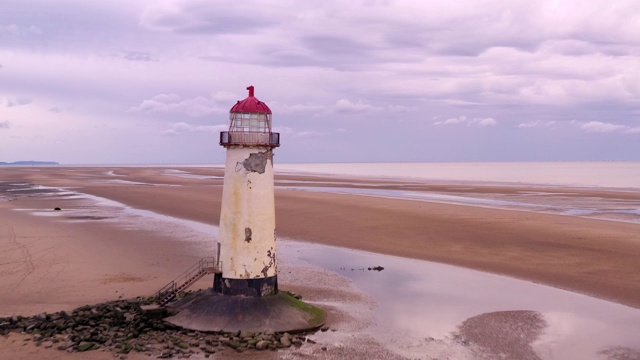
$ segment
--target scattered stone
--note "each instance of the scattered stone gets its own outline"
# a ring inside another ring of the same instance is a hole
[[[56,207],[55,206],[54,211],[61,211],[61,208],[60,207]]]
[[[268,331],[256,333],[248,331],[226,332],[201,332],[184,329],[172,324],[164,322],[158,314],[161,310],[154,306],[146,306],[152,304],[157,300],[151,297],[115,301],[93,305],[82,306],[70,312],[43,313],[32,317],[13,316],[9,318],[0,318],[0,335],[7,335],[12,332],[25,334],[23,346],[32,340],[36,346],[64,351],[71,353],[98,350],[111,352],[116,359],[126,359],[128,354],[132,351],[156,358],[187,358],[197,353],[209,357],[219,351],[219,347],[227,347],[239,352],[285,348],[303,346],[303,342],[316,343],[306,337],[310,332],[293,335]]]
[[[374,266],[376,267],[371,267],[367,269],[370,271],[379,271],[377,272],[384,270],[384,267],[380,266]]]

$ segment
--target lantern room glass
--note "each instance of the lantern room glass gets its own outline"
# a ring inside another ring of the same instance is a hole
[[[271,133],[271,114],[261,113],[230,113],[230,125],[229,132],[246,132]]]

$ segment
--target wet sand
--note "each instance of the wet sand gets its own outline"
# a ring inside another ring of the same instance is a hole
[[[313,176],[281,175],[276,183],[282,187],[276,191],[277,227],[280,236],[320,243],[451,264],[515,277],[563,288],[640,308],[640,225],[636,223],[464,205],[457,205],[402,199],[302,191],[295,190],[296,186],[334,186],[359,188],[394,189],[468,196],[505,196],[542,191],[536,187],[468,184],[436,184]],[[0,296],[0,316],[54,311],[122,296],[148,295],[197,260],[208,248],[201,242],[180,240],[175,233],[159,235],[150,223],[149,229],[117,227],[118,220],[95,215],[71,196],[54,200],[27,189],[2,193],[5,201],[0,201],[0,244],[7,255],[0,265],[0,287],[13,290]],[[219,216],[222,171],[218,169],[192,168],[0,168],[0,179],[5,182],[64,187],[73,187],[75,191],[114,200],[132,207],[189,220],[215,224]],[[573,198],[604,198],[622,201],[638,201],[640,194],[627,191],[595,189],[569,189]],[[292,283],[318,298],[328,295],[324,292]],[[50,215],[54,206],[63,207],[62,215],[54,216],[33,216],[33,212]],[[544,192],[566,196],[567,188],[544,188]],[[59,216],[70,216],[72,221],[60,226]],[[11,349],[5,338],[0,346]],[[332,321],[341,322],[337,311]],[[72,215],[64,212],[74,208]]]

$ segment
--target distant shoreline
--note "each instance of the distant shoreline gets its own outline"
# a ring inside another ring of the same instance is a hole
[[[17,161],[13,162],[0,162],[0,166],[33,166],[52,165],[61,165],[57,162],[45,161]]]

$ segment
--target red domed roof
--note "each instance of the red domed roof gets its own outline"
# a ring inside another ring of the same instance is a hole
[[[250,86],[246,88],[249,90],[249,96],[243,100],[238,102],[230,109],[230,113],[263,113],[270,114],[272,113],[269,107],[263,102],[254,97],[254,86]]]

